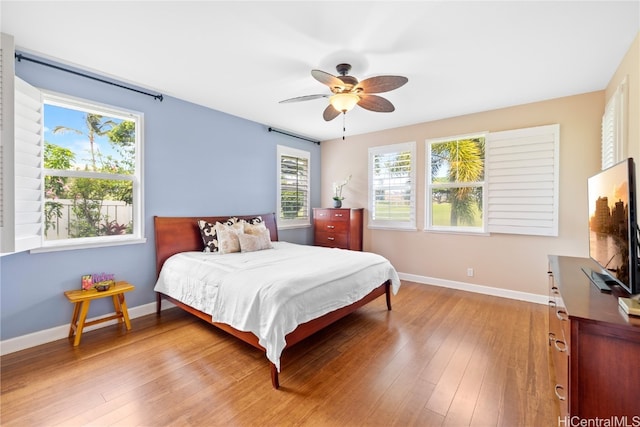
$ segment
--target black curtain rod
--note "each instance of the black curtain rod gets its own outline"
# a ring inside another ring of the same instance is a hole
[[[163,100],[163,94],[153,94],[106,80],[93,76],[82,73],[69,69],[52,64],[37,60],[32,58],[26,57],[23,54],[15,53],[15,57],[19,62],[24,60],[36,63],[45,66],[76,75],[87,78],[97,81],[115,86],[132,91],[152,97],[162,102]]]
[[[278,133],[295,138],[301,139],[315,144],[320,145],[320,141],[315,140],[311,139],[301,136],[289,133],[282,131],[269,127],[268,130],[270,132],[274,132]]]

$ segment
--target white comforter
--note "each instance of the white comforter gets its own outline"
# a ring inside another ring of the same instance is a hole
[[[258,337],[260,345],[266,349],[267,358],[280,370],[280,356],[286,344],[285,336],[299,325],[357,301],[387,280],[391,280],[393,294],[398,292],[400,281],[396,271],[387,259],[377,254],[300,245],[283,242],[273,242],[274,248],[255,252],[223,254],[196,252],[178,253],[165,262],[154,290],[168,295],[212,316],[212,321],[226,323],[241,331],[250,331]]]

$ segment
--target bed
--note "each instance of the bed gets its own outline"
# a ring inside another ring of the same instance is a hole
[[[387,260],[376,254],[291,244],[286,242],[279,242],[275,214],[270,214],[235,216],[238,221],[249,221],[259,218],[270,235],[271,248],[263,251],[231,253],[222,255],[203,252],[204,245],[198,220],[213,224],[226,222],[230,217],[154,217],[157,279],[155,289],[157,296],[157,314],[161,314],[161,303],[164,298],[184,310],[265,352],[270,365],[272,386],[279,389],[280,356],[282,351],[385,294],[387,309],[391,311],[391,294],[398,291],[400,281],[395,270]],[[323,262],[331,263],[331,268],[322,268]]]

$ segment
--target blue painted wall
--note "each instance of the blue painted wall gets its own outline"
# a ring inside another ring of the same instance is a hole
[[[126,295],[129,308],[155,301],[155,252],[152,219],[154,215],[175,216],[246,214],[276,212],[276,145],[285,145],[311,152],[312,206],[320,206],[320,149],[318,145],[267,131],[267,126],[167,96],[160,102],[150,97],[29,62],[16,62],[16,75],[36,87],[144,113],[144,211],[146,244],[33,254],[26,252],[0,257],[0,341],[70,323],[72,306],[63,295],[64,290],[78,288],[81,274],[109,272],[136,285],[136,290]],[[312,243],[312,229],[279,230],[279,240],[308,244]],[[90,318],[111,312],[113,308],[106,299],[92,303]]]

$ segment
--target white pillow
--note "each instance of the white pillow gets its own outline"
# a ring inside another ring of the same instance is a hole
[[[218,222],[215,226],[218,243],[218,249],[221,254],[240,252],[240,244],[238,239],[238,235],[243,234],[244,230],[242,223],[236,223],[231,225],[223,224]]]
[[[265,228],[265,230],[258,234],[245,234],[247,233],[237,235],[239,242],[241,252],[250,252],[268,249],[270,249],[273,247],[271,243],[269,230]]]

